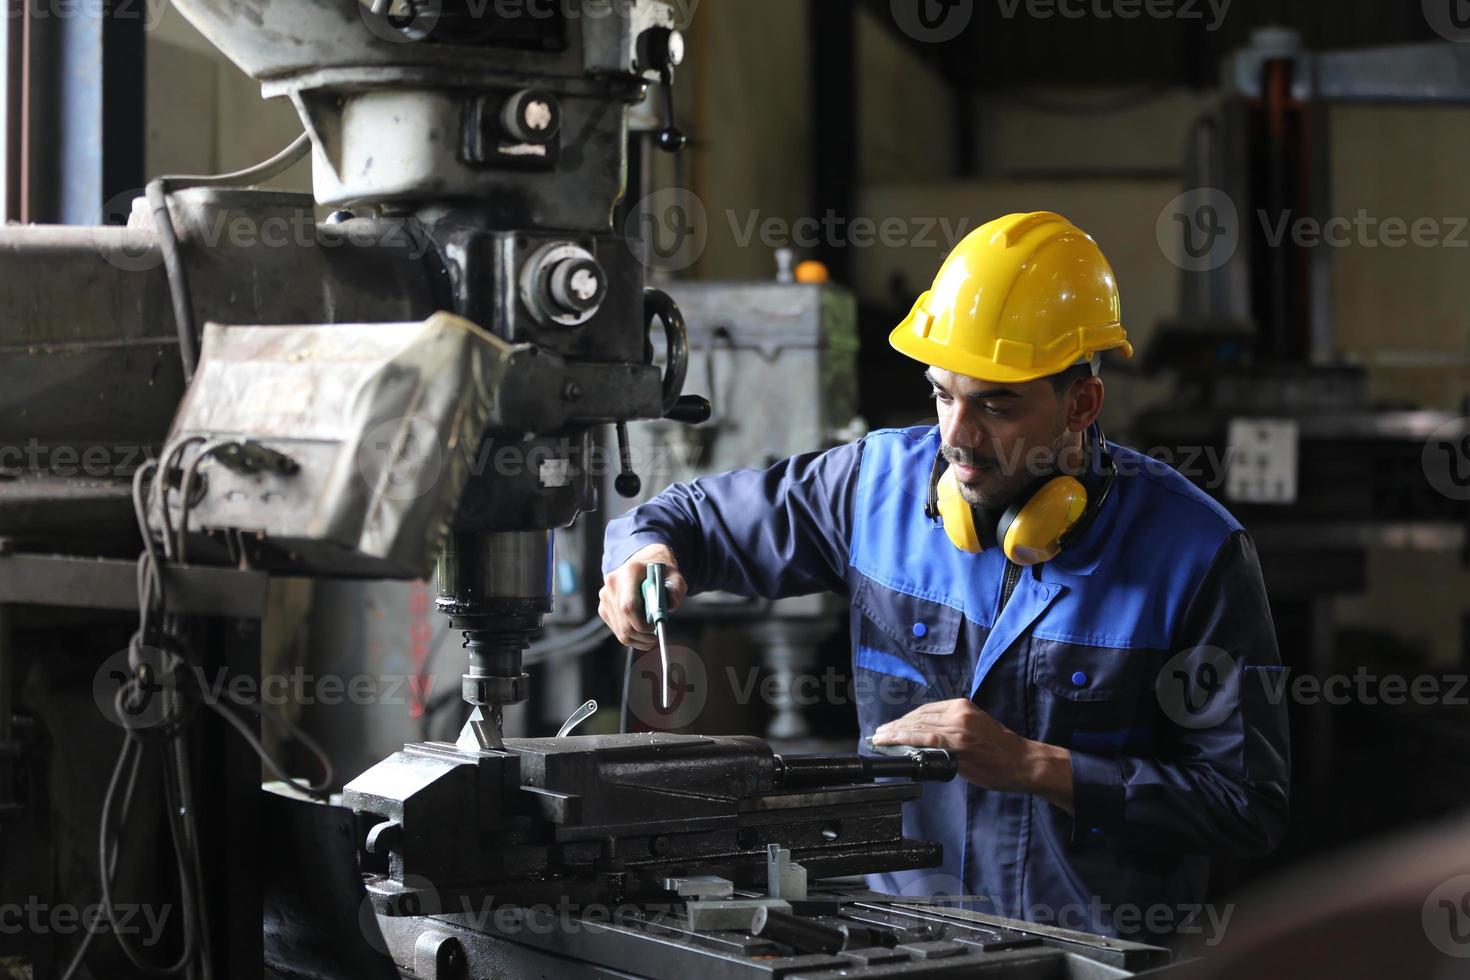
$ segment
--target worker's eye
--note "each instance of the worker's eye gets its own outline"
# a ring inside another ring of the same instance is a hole
[[[995,404],[983,404],[983,410],[987,416],[998,418],[1008,418],[1011,414],[1010,408]]]
[[[931,386],[929,397],[935,401],[947,404],[952,401],[952,396],[947,392],[940,388]]]

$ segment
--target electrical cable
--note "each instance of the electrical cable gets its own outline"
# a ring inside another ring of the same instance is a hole
[[[243,445],[236,439],[217,439],[207,442],[185,466],[180,482],[180,519],[174,551],[180,564],[186,563],[186,543],[188,512],[192,505],[191,497],[199,468],[208,457],[225,448]]]
[[[158,503],[163,529],[162,537],[165,557],[172,560],[174,556],[173,530],[168,502],[170,484],[169,475],[174,469],[174,457],[182,452],[191,444],[205,441],[205,437],[198,435],[190,435],[177,440],[171,445],[165,448],[159,459],[158,477],[153,484],[154,490],[153,497]]]
[[[311,148],[310,133],[303,132],[293,142],[270,158],[242,170],[216,175],[168,175],[156,177],[148,183],[145,191],[165,268],[173,308],[185,383],[192,381],[198,358],[191,293],[181,254],[178,235],[168,203],[168,197],[174,191],[192,187],[253,186],[275,177],[303,158]]]
[[[82,923],[86,934],[75,952],[71,961],[61,976],[59,980],[73,980],[99,930],[100,921],[94,919],[89,923]],[[137,772],[136,767],[130,774],[124,796],[120,820],[125,820],[133,799]],[[114,770],[114,780],[125,763],[127,753],[133,744],[132,740],[125,737]],[[113,852],[109,865],[104,871],[109,878],[116,872],[117,854]]]
[[[170,659],[165,674],[165,723],[152,731],[128,727],[103,800],[98,837],[98,863],[101,905],[119,947],[138,972],[156,980],[199,975],[212,980],[213,965],[209,942],[190,761],[185,735],[191,716],[187,705],[192,694],[173,680],[181,664],[188,667],[187,646],[176,634],[177,623],[165,622],[162,635],[168,635],[176,649],[162,651]],[[176,961],[165,966],[147,961],[123,934],[112,897],[122,835],[127,822],[146,744],[161,743],[165,752],[164,791],[184,910],[182,949]],[[180,482],[180,528],[175,538],[168,506],[168,479],[175,457],[203,437],[188,436],[167,447],[160,460],[148,460],[133,473],[131,499],[143,546],[137,569],[138,628],[129,641],[129,663],[135,675],[119,688],[114,700],[119,717],[126,717],[124,700],[149,694],[139,689],[145,643],[154,638],[154,613],[166,610],[162,562],[150,524],[143,486],[151,477],[163,524],[163,559],[183,561],[190,496],[200,462],[230,442],[207,445],[189,463]],[[146,192],[165,267],[174,313],[185,382],[190,382],[198,365],[191,294],[168,201],[171,191],[190,187],[249,186],[274,178],[304,157],[311,147],[309,134],[303,133],[289,145],[262,163],[226,174],[161,176],[149,182]],[[237,704],[287,729],[323,762],[324,783],[311,786],[315,796],[335,780],[335,772],[322,748],[295,724],[256,705],[236,700]],[[290,781],[242,719],[212,700],[209,704],[242,734],[273,773]],[[98,931],[88,927],[61,980],[75,978]],[[114,825],[113,814],[119,783],[125,770],[128,774],[121,812]]]
[[[187,437],[166,448],[161,461],[149,460],[133,474],[131,498],[143,543],[136,575],[139,624],[128,645],[131,674],[113,697],[117,717],[126,718],[156,690],[163,691],[163,717],[159,724],[146,727],[124,726],[124,740],[104,796],[98,834],[98,868],[102,910],[120,949],[138,973],[153,980],[193,979],[213,980],[213,964],[188,742],[185,736],[200,703],[206,704],[238,731],[274,775],[319,799],[335,781],[335,770],[323,748],[293,721],[236,696],[229,701],[285,729],[321,762],[324,775],[318,783],[304,784],[291,778],[239,716],[191,683],[195,662],[188,644],[179,634],[177,616],[167,613],[162,565],[174,557],[166,539],[162,558],[150,523],[145,486],[154,491],[167,523],[167,478],[176,456],[199,437]],[[125,937],[113,897],[121,845],[147,745],[162,747],[165,806],[183,906],[182,945],[177,961],[167,964],[152,963]],[[180,481],[180,524],[175,541],[178,561],[182,561],[193,485],[201,462],[234,440],[218,440],[206,444],[189,462]],[[62,975],[63,980],[75,978],[92,946],[97,931],[89,928]],[[121,812],[114,816],[122,773],[128,773]],[[162,659],[155,665],[145,659],[144,649],[157,650]],[[159,629],[154,629],[156,615],[164,616]],[[147,677],[155,669],[159,677]]]
[[[207,705],[218,714],[241,734],[276,778],[303,793],[317,799],[326,798],[329,787],[335,782],[335,769],[321,746],[293,722],[284,716],[268,711],[258,704],[231,698],[231,703],[257,714],[263,719],[273,722],[286,730],[314,755],[323,767],[323,776],[317,783],[304,784],[285,774],[284,769],[269,753],[258,736],[254,734],[239,716],[225,708],[219,701],[210,699]]]
[[[575,656],[581,655],[601,645],[612,636],[607,627],[600,617],[594,617],[560,636],[543,639],[529,645],[523,654],[523,663],[535,664],[558,655]]]

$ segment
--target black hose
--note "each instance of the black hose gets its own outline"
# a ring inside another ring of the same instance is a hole
[[[622,692],[619,715],[619,734],[629,734],[633,668],[636,654],[633,647],[629,646],[625,648],[625,657]]]

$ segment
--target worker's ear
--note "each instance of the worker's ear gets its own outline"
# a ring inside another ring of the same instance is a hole
[[[1064,411],[1068,430],[1072,432],[1082,432],[1088,429],[1100,415],[1104,400],[1104,386],[1100,378],[1092,376],[1075,381],[1064,395]]]

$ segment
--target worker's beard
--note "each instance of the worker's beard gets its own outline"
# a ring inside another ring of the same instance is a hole
[[[1000,512],[1036,481],[1058,471],[1057,461],[1066,446],[1068,432],[1064,418],[1059,417],[1057,427],[1044,451],[1031,447],[1018,451],[1013,459],[988,457],[969,449],[942,446],[941,452],[949,462],[975,467],[981,471],[981,477],[973,483],[956,482],[961,498],[973,507]]]

